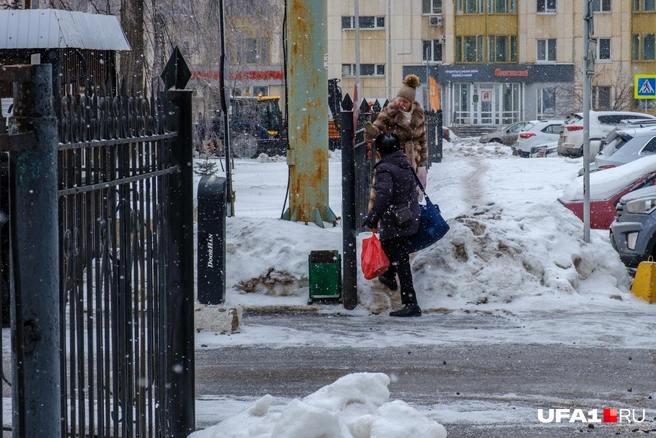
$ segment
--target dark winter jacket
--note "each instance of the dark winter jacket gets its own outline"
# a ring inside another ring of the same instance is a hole
[[[420,210],[416,193],[416,181],[410,162],[403,151],[395,151],[381,159],[375,166],[375,183],[374,188],[376,195],[372,206],[366,218],[370,223],[377,224],[381,240],[396,237],[413,235],[418,231]],[[408,225],[401,227],[396,224],[390,212],[402,206],[409,206],[413,218]]]

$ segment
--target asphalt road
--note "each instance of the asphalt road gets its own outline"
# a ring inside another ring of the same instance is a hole
[[[382,372],[394,377],[390,387],[391,399],[400,399],[429,412],[428,417],[445,425],[449,437],[570,437],[583,433],[595,436],[631,436],[656,435],[656,349],[618,348],[611,343],[604,347],[586,347],[570,343],[546,344],[503,343],[495,344],[469,342],[461,345],[401,345],[381,348],[358,345],[358,341],[329,347],[308,345],[281,347],[277,345],[238,346],[196,350],[197,397],[245,397],[269,394],[286,399],[301,398],[349,373],[360,372]],[[362,333],[375,329],[368,318],[302,313],[272,314],[246,312],[243,323],[313,332],[317,336],[348,336],[357,339],[359,329]],[[591,427],[581,422],[541,424],[538,420],[537,409],[555,408],[591,410],[609,408],[634,409],[641,415],[644,408],[647,414],[644,423],[598,423]],[[433,314],[413,319],[412,328],[426,336],[440,336],[439,327],[472,323],[467,315],[446,315]],[[403,328],[403,323],[396,320],[391,323]],[[199,429],[210,425],[198,424]]]

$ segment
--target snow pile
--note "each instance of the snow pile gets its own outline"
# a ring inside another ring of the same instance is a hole
[[[564,158],[524,159],[511,155],[510,148],[500,145],[482,145],[470,138],[456,143],[445,143],[443,161],[432,165],[429,171],[428,192],[433,202],[438,203],[451,229],[439,243],[414,255],[412,263],[418,299],[423,310],[458,309],[472,305],[493,304],[495,308],[519,305],[533,306],[537,297],[567,297],[584,300],[599,296],[615,301],[629,296],[630,280],[624,266],[610,244],[607,231],[593,231],[590,244],[583,243],[582,221],[556,200],[577,176],[581,161]],[[336,250],[343,254],[341,222],[321,228],[312,223],[306,224],[279,219],[287,181],[287,166],[284,161],[237,161],[235,177],[237,216],[227,219],[227,306],[306,305],[309,297],[309,255],[311,251]],[[376,280],[366,281],[358,269],[358,313],[384,313],[399,306],[399,294],[390,291]],[[330,153],[330,207],[337,216],[341,215],[341,163],[339,153]],[[362,239],[368,237],[369,233],[359,233],[357,253],[358,264]]]
[[[205,430],[191,434],[189,438],[446,438],[447,434],[445,428],[440,424],[427,418],[403,401],[389,401],[390,393],[388,387],[391,378],[381,373],[356,373],[344,376],[332,384],[324,387],[300,400],[293,400],[278,411],[273,410],[274,397],[266,395],[258,400],[242,412],[226,419],[220,423]]]
[[[441,293],[468,304],[495,303],[509,303],[515,299],[548,294],[587,292],[580,286],[588,280],[604,278],[604,283],[612,285],[612,289],[588,291],[597,294],[612,294],[625,293],[630,284],[626,269],[617,258],[608,240],[597,233],[591,233],[592,244],[583,243],[579,219],[562,211],[561,206],[554,204],[538,204],[520,215],[494,204],[476,208],[449,221],[451,228],[449,236],[428,249],[417,254],[413,262],[415,286],[425,294]]]

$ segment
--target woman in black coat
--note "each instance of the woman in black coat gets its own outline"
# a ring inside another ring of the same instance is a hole
[[[396,277],[398,273],[401,290],[401,300],[404,306],[401,310],[392,312],[389,316],[421,316],[421,310],[417,302],[409,259],[408,236],[416,234],[419,224],[420,210],[416,194],[416,182],[413,167],[405,154],[400,148],[400,142],[394,134],[380,134],[375,142],[377,152],[381,158],[374,167],[375,173],[374,185],[375,195],[374,201],[365,221],[365,226],[379,231],[382,248],[390,261],[390,266],[387,272],[377,279],[392,290],[396,290],[398,286]]]

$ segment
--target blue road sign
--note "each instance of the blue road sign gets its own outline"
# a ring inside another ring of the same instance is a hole
[[[635,75],[634,80],[634,99],[656,99],[656,75]]]

